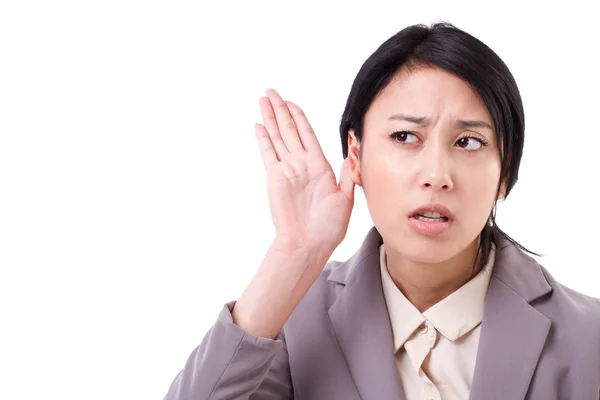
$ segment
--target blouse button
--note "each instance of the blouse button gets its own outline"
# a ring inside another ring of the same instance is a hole
[[[428,328],[426,324],[424,324],[420,326],[419,331],[422,334],[424,334],[428,332]]]

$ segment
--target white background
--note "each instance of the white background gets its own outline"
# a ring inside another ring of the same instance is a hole
[[[224,303],[238,297],[254,274],[274,233],[267,201],[264,172],[254,134],[253,123],[261,122],[257,99],[271,86],[304,109],[337,175],[342,161],[338,124],[352,82],[364,60],[387,38],[409,24],[446,20],[484,41],[507,63],[519,84],[526,112],[526,145],[517,186],[498,211],[499,226],[531,250],[547,254],[540,261],[559,281],[585,294],[600,297],[597,224],[600,160],[598,34],[591,2],[568,1],[568,7],[525,8],[527,2],[374,2],[273,2],[115,1],[2,1],[0,20],[0,399],[160,399],[216,318]],[[362,190],[356,190],[356,203],[347,237],[331,258],[344,261],[357,249],[371,225]]]

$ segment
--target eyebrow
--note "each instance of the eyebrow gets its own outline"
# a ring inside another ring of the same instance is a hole
[[[387,120],[394,120],[405,121],[417,124],[423,127],[427,127],[430,123],[429,119],[425,117],[417,117],[408,115],[403,113],[399,113],[391,116]],[[484,121],[480,120],[458,120],[455,125],[460,129],[477,128],[487,128],[493,131],[493,127],[488,123]]]

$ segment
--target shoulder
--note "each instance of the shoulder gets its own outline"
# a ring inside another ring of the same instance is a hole
[[[557,281],[546,268],[538,264],[545,278],[552,289],[551,295],[548,299],[548,303],[556,308],[569,313],[573,318],[582,320],[582,322],[589,322],[597,325],[600,329],[600,299],[579,292]]]
[[[547,268],[543,266],[540,260],[534,258],[509,240],[498,235],[495,239],[498,246],[494,267],[493,275],[520,296],[528,303],[552,320],[556,324],[570,324],[579,327],[583,324],[591,324],[596,330],[597,335],[600,339],[600,299],[581,293],[557,281]]]
[[[539,299],[531,305],[551,320],[555,339],[581,357],[593,357],[597,364],[600,359],[600,299],[581,293],[557,281],[546,268],[540,265],[541,270],[552,290],[547,297]]]

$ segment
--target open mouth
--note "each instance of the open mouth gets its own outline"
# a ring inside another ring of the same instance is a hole
[[[427,213],[430,215],[417,214],[412,217],[414,218],[422,221],[429,222],[445,222],[449,220],[448,217],[446,217],[438,213]],[[433,215],[433,216],[430,214],[439,214],[437,215]]]

